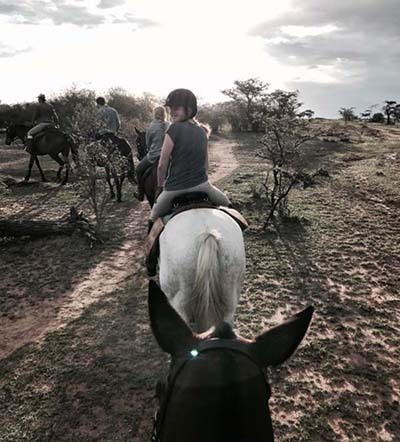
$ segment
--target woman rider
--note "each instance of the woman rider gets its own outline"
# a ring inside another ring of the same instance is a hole
[[[176,89],[168,95],[165,105],[170,109],[172,122],[166,133],[161,152],[158,168],[158,185],[160,193],[150,215],[149,230],[156,219],[165,215],[170,211],[173,199],[179,195],[191,192],[202,192],[207,194],[210,201],[216,205],[229,206],[230,202],[226,195],[210,183],[208,179],[208,138],[211,130],[206,126],[199,123],[195,118],[197,111],[197,99],[191,91],[186,89]]]
[[[160,156],[161,150],[163,144],[165,133],[169,125],[166,121],[166,109],[162,106],[157,106],[153,112],[154,118],[146,132],[146,144],[148,148],[148,153],[137,166],[136,170],[138,185],[138,192],[134,194],[139,201],[143,201],[144,197],[143,180],[143,176],[148,168],[158,161]]]

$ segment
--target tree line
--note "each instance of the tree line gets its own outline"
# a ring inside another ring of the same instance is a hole
[[[289,91],[279,90],[269,91],[269,84],[263,82],[256,78],[251,78],[243,81],[235,81],[233,87],[220,91],[227,97],[226,101],[214,104],[204,104],[200,106],[198,118],[210,125],[214,132],[220,131],[223,126],[229,126],[233,132],[259,132],[264,130],[263,119],[269,116],[275,116],[279,117],[297,114],[302,104],[299,100],[298,91]],[[131,126],[135,124],[141,126],[148,124],[152,117],[152,110],[154,106],[160,103],[162,99],[151,94],[134,95],[119,87],[110,88],[106,96],[109,105],[116,108],[124,120]],[[50,101],[59,115],[61,124],[66,130],[71,129],[75,120],[74,116],[82,107],[94,109],[96,96],[93,90],[73,87],[60,94],[50,97]],[[4,126],[7,121],[22,122],[30,122],[33,108],[33,103],[25,103],[12,105],[0,104],[0,126]],[[313,116],[312,110],[304,110],[304,116]]]
[[[350,108],[343,107],[339,109],[339,113],[342,118],[345,122],[360,120],[365,122],[380,123],[384,123],[388,125],[394,124],[400,122],[400,104],[393,100],[386,100],[383,105],[380,112],[373,111],[380,105],[376,104],[371,106],[367,109],[358,115],[355,112],[355,107],[348,107]]]

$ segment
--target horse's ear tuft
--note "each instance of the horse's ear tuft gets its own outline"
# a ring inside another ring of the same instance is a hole
[[[150,321],[152,330],[155,337],[162,350],[172,355],[177,354],[192,347],[196,344],[197,339],[191,330],[184,321],[169,303],[165,295],[160,288],[154,281],[149,281],[149,296],[148,300]]]
[[[257,337],[254,343],[250,344],[254,352],[257,354],[258,358],[263,366],[273,366],[281,364],[293,354],[302,340],[306,333],[312,318],[314,309],[311,305],[308,308],[290,318],[290,319],[275,327],[263,333]]]

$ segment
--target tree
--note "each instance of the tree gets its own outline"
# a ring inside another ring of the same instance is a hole
[[[243,122],[246,121],[246,117],[245,113],[243,109],[238,107],[233,101],[228,101],[221,104],[221,111],[224,118],[231,127],[232,132],[240,132],[243,128]]]
[[[287,117],[292,118],[296,116],[300,107],[301,107],[303,103],[299,102],[298,97],[299,91],[286,91],[278,89],[269,94],[268,95],[268,115],[279,119],[280,118]],[[308,110],[309,113],[313,111]]]
[[[269,165],[264,183],[263,184],[267,201],[267,215],[263,227],[264,230],[272,219],[276,211],[282,218],[289,215],[288,201],[289,193],[296,184],[302,183],[305,188],[313,182],[313,176],[305,172],[301,159],[302,153],[301,149],[307,141],[314,139],[317,135],[316,131],[312,130],[309,120],[303,119],[296,116],[293,117],[287,116],[279,118],[275,117],[265,119],[265,135],[261,141],[262,148],[258,154],[259,157],[268,161]]]
[[[246,129],[250,129],[257,132],[259,124],[259,112],[267,98],[267,94],[266,92],[269,86],[268,84],[263,82],[256,78],[252,78],[243,81],[237,80],[234,83],[234,88],[223,90],[222,93],[232,99],[235,104],[235,106],[240,112],[244,114],[245,118],[242,125]]]
[[[385,103],[387,103],[383,106],[382,111],[383,109],[385,116],[386,114],[386,124],[388,125],[392,124],[392,121],[391,116],[394,114],[395,110],[396,101],[388,100],[386,100]]]
[[[73,130],[79,122],[77,116],[77,115],[82,116],[82,109],[87,109],[92,115],[96,113],[96,106],[95,101],[96,97],[95,92],[89,89],[78,89],[75,85],[70,88],[65,90],[62,94],[52,97],[51,101],[59,117],[62,129],[69,131]]]
[[[342,117],[344,119],[345,123],[355,120],[357,118],[354,112],[355,107],[346,108],[342,107],[339,111],[339,113]]]
[[[227,120],[226,113],[225,115],[224,107],[222,103],[212,104],[214,105],[208,104],[203,105],[199,108],[198,115],[198,119],[202,122],[209,124],[213,132],[219,132],[224,124]]]
[[[109,213],[108,208],[110,201],[107,183],[104,176],[104,171],[107,166],[112,176],[117,175],[127,171],[127,161],[114,146],[105,144],[99,141],[93,141],[93,133],[97,125],[96,113],[97,111],[95,107],[89,106],[78,105],[73,115],[71,123],[71,128],[75,136],[76,141],[79,146],[79,152],[78,159],[76,163],[75,173],[78,178],[76,186],[82,198],[87,200],[93,212],[96,222],[94,229],[100,239],[106,218]]]
[[[379,112],[373,114],[370,121],[374,123],[385,123],[385,117],[383,113]]]
[[[1,104],[0,107],[0,127],[6,126],[6,123],[11,121],[16,123],[31,122],[32,116],[32,107],[30,103],[23,104],[17,104],[13,105]]]
[[[149,124],[153,117],[153,110],[155,106],[160,104],[161,100],[152,94],[145,93],[141,96],[137,96],[130,94],[124,89],[120,87],[110,88],[107,94],[107,98],[108,104],[118,110],[120,114],[128,119],[136,120],[133,123],[145,125]]]

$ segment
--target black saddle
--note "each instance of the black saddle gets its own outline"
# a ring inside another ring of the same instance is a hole
[[[43,128],[41,131],[34,135],[33,139],[36,141],[41,138],[46,134],[51,132],[56,133],[62,133],[65,135],[58,127],[53,126],[50,126]]]
[[[172,204],[172,209],[175,210],[181,207],[200,204],[205,203],[212,205],[209,199],[207,194],[203,192],[189,192],[191,193],[186,193],[178,196],[173,199]]]

